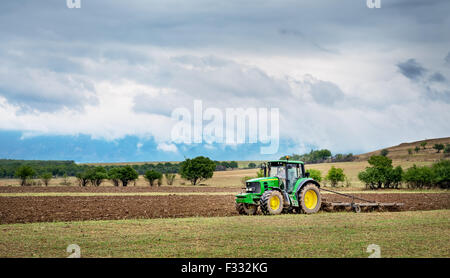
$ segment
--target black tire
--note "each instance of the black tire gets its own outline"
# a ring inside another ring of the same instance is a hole
[[[278,191],[274,190],[269,190],[271,191],[266,191],[262,196],[260,200],[260,204],[261,210],[265,215],[277,215],[282,213],[283,209],[283,198],[282,194]],[[274,207],[270,205],[271,201],[275,201],[274,197],[275,198],[278,198],[278,207]]]
[[[301,210],[303,213],[310,214],[316,213],[320,210],[321,206],[321,197],[319,189],[316,185],[312,183],[307,183],[309,184],[304,185],[300,191],[298,198],[300,205]],[[308,199],[310,194],[310,192],[307,197],[306,192],[310,191],[314,192],[317,198],[317,202],[312,202],[313,204],[315,203],[315,207],[308,207],[307,204],[311,202]]]
[[[236,203],[236,208],[237,212],[241,215],[256,215],[257,211],[257,206],[255,205],[251,205],[243,203]]]

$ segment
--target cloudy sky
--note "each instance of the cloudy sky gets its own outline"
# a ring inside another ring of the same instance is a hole
[[[204,154],[218,160],[269,159],[288,153],[302,153],[314,148],[329,148],[333,153],[346,152],[360,153],[409,141],[450,136],[450,0],[381,0],[381,9],[369,9],[364,0],[269,1],[265,0],[207,1],[81,0],[81,8],[69,9],[64,0],[1,0],[0,8],[0,158],[41,159],[68,159],[80,162],[175,160]],[[260,155],[260,144],[176,144],[170,139],[174,122],[170,114],[177,106],[192,109],[194,100],[202,100],[204,108],[280,108],[280,145],[277,154]]]

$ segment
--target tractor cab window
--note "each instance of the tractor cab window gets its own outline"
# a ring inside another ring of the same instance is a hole
[[[292,192],[296,182],[300,176],[300,172],[299,165],[297,164],[288,164],[287,167],[288,177],[288,181],[287,190],[289,193]]]
[[[269,165],[269,176],[273,177],[277,177],[279,178],[281,183],[280,186],[282,189],[286,183],[286,169],[284,165],[280,164],[271,164],[273,165]]]

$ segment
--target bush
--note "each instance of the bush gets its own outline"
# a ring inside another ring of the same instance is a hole
[[[330,182],[333,187],[336,187],[338,183],[338,182],[342,182],[345,180],[345,176],[344,172],[342,168],[336,168],[333,166],[332,166],[327,175],[326,178]]]
[[[417,145],[414,150],[415,150],[416,154],[417,153],[421,150],[420,149]]]
[[[406,171],[403,176],[404,181],[405,181],[408,186],[408,188],[416,188],[431,187],[433,184],[434,176],[433,172],[430,167],[425,166],[421,167],[417,167],[415,164],[414,166],[406,170]]]
[[[159,180],[162,178],[162,174],[159,172],[152,170],[150,170],[146,172],[144,176],[147,181],[148,181],[150,186],[152,186],[154,185],[154,181]],[[160,186],[161,185],[158,181],[158,185]]]
[[[420,144],[425,151],[427,143],[427,142],[423,142]]]
[[[386,157],[388,155],[389,151],[390,150],[384,149],[382,151],[381,149],[380,155]]]
[[[176,175],[177,174],[169,173],[165,173],[164,175],[166,179],[168,185],[173,185]]]
[[[408,149],[408,154],[411,155],[413,154],[413,149],[411,148]]]
[[[319,182],[323,181],[322,180],[322,174],[320,170],[313,169],[310,169],[306,170],[306,173],[309,173],[310,177],[315,180]]]
[[[41,175],[40,178],[45,186],[48,186],[49,183],[52,178],[52,174],[50,173],[45,173]]]
[[[248,164],[248,168],[252,168],[252,169],[257,167],[255,163],[252,162]]]
[[[192,185],[196,185],[197,183],[212,177],[215,169],[216,165],[213,161],[206,157],[200,156],[193,159],[187,159],[182,163],[180,173],[182,178],[190,181]]]
[[[434,184],[442,188],[450,188],[450,160],[443,160],[436,163],[434,163],[431,167],[431,169],[433,173],[434,180]]]
[[[26,184],[27,179],[31,178],[35,175],[35,171],[30,166],[24,165],[17,169],[16,174],[15,172],[16,177],[20,178],[21,182],[21,186],[25,186]]]

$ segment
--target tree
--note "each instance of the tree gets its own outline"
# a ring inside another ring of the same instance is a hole
[[[408,154],[411,155],[413,154],[413,149],[411,148],[408,149]]]
[[[126,166],[118,167],[117,174],[118,179],[122,182],[122,186],[126,187],[130,181],[135,181],[139,176],[136,170],[131,167],[130,165]]]
[[[415,151],[417,154],[420,150],[419,146],[416,146],[414,150],[415,150]]]
[[[120,178],[120,169],[117,167],[113,168],[111,168],[108,172],[108,179],[110,179],[113,183],[114,186],[119,186]]]
[[[229,164],[229,168],[235,169],[238,168],[238,163],[235,161],[231,161]]]
[[[322,175],[320,170],[313,169],[310,169],[306,170],[306,173],[309,173],[310,177],[315,180],[319,182],[323,181],[322,180]]]
[[[108,174],[105,168],[101,166],[97,166],[99,167],[93,167],[87,170],[85,174],[85,176],[93,186],[100,186],[103,181],[104,180],[108,178]]]
[[[83,173],[79,173],[76,175],[77,181],[78,179],[79,186],[86,187],[89,181],[89,180],[85,172],[81,172]]]
[[[176,174],[170,173],[165,173],[164,175],[166,179],[168,185],[173,185],[175,177],[176,177]]]
[[[366,167],[366,170],[359,173],[358,176],[359,179],[366,184],[366,188],[376,189],[380,188],[384,185],[385,188],[398,188],[402,180],[403,170],[399,166],[394,169],[390,158],[383,156],[371,156],[368,161],[372,167]]]
[[[203,156],[199,156],[193,159],[187,159],[182,163],[180,171],[181,177],[191,182],[191,184],[196,185],[197,183],[212,177],[216,166],[214,162],[208,158]]]
[[[31,178],[35,175],[35,171],[30,166],[26,165],[21,165],[17,170],[15,174],[17,178],[18,177],[19,177],[21,181],[21,186],[25,186],[26,184],[27,179]]]
[[[49,183],[52,178],[53,177],[51,173],[45,173],[41,175],[40,178],[45,185],[46,186],[48,186]]]
[[[381,149],[380,155],[386,157],[388,155],[389,151],[390,150],[384,149],[382,151]]]
[[[248,164],[248,168],[256,168],[256,164],[252,162]]]
[[[148,170],[144,175],[145,179],[148,181],[150,186],[152,186],[154,185],[154,181],[158,180],[162,178],[162,174],[159,172],[152,170]]]
[[[419,145],[422,146],[422,147],[425,151],[426,148],[427,142],[423,142]]]
[[[432,148],[437,150],[437,154],[438,153],[442,150],[444,149],[444,145],[442,144],[436,144],[433,146],[434,147]]]
[[[328,172],[326,179],[330,181],[332,186],[334,187],[339,183],[337,182],[342,182],[345,180],[345,176],[344,172],[342,168],[335,168],[333,165]]]

